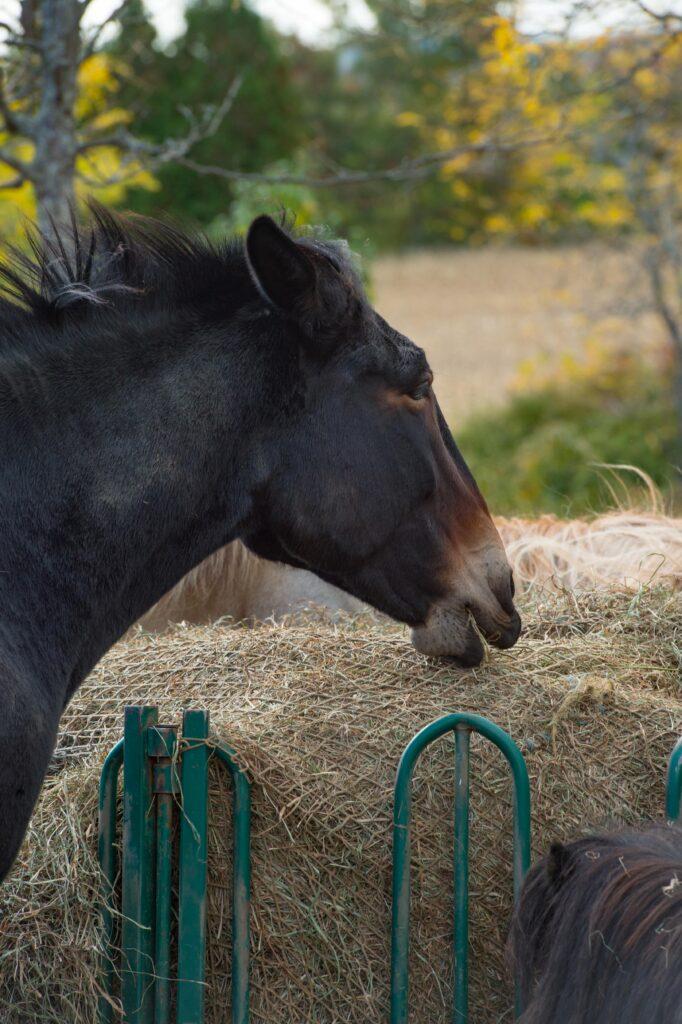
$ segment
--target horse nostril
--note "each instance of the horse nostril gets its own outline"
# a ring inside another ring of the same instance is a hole
[[[522,631],[522,622],[519,614],[515,611],[510,624],[497,645],[502,649],[507,649],[515,645]]]
[[[510,569],[510,589],[512,600],[515,596],[515,586],[513,570]]]

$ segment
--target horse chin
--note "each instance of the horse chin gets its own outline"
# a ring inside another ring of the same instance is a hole
[[[413,629],[411,635],[413,646],[421,653],[428,656],[451,661],[459,667],[468,668],[478,666],[484,658],[485,649],[482,640],[466,612],[456,612],[440,607],[429,618],[426,624]]]

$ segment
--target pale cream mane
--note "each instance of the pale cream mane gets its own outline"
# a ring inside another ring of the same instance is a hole
[[[548,515],[532,520],[517,518],[495,520],[503,541],[518,584],[526,587],[549,586],[577,591],[591,589],[619,588],[636,589],[643,585],[662,583],[674,587],[682,586],[682,519],[657,513],[615,511],[592,519],[584,518],[564,520]]]
[[[238,621],[254,621],[276,618],[322,606],[332,611],[359,612],[364,607],[360,601],[322,581],[311,573],[263,560],[254,555],[239,541],[222,548],[198,565],[142,617],[140,624],[147,630],[158,631],[175,622],[207,623],[225,617]]]

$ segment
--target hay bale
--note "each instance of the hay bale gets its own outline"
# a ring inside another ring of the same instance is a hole
[[[119,736],[125,703],[159,703],[164,721],[178,721],[183,706],[209,708],[215,733],[237,749],[253,780],[253,1021],[385,1024],[388,1004],[392,786],[397,758],[418,728],[447,711],[474,710],[499,723],[523,747],[532,779],[535,852],[588,826],[661,816],[666,758],[682,725],[680,682],[682,610],[679,594],[662,589],[630,594],[544,596],[525,607],[526,633],[514,651],[492,654],[488,664],[466,672],[428,661],[412,650],[403,629],[370,618],[266,625],[257,628],[181,627],[163,636],[139,635],[111,650],[64,713],[58,766],[45,788],[17,865],[0,894],[0,1008],[5,1024],[93,1024],[97,997],[96,782],[103,755]],[[443,740],[423,756],[416,775],[413,892],[412,1021],[426,1024],[451,1020],[452,744]],[[510,900],[510,788],[506,770],[495,750],[475,738],[472,744],[472,1011],[480,1024],[509,1019],[510,993],[502,953]],[[211,785],[209,927],[207,1024],[229,1020],[230,794],[217,765]]]

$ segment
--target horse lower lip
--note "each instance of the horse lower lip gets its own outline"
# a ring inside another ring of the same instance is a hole
[[[482,662],[484,655],[484,647],[482,642],[476,631],[472,629],[466,647],[460,654],[447,656],[447,660],[451,661],[459,667],[464,668],[469,668],[477,666]]]
[[[464,644],[460,650],[454,649],[448,642],[446,637],[420,634],[418,630],[413,631],[413,642],[417,650],[429,657],[447,661],[460,667],[467,668],[480,664],[484,656],[484,646],[478,632],[470,622],[463,637],[460,633],[460,642]]]

